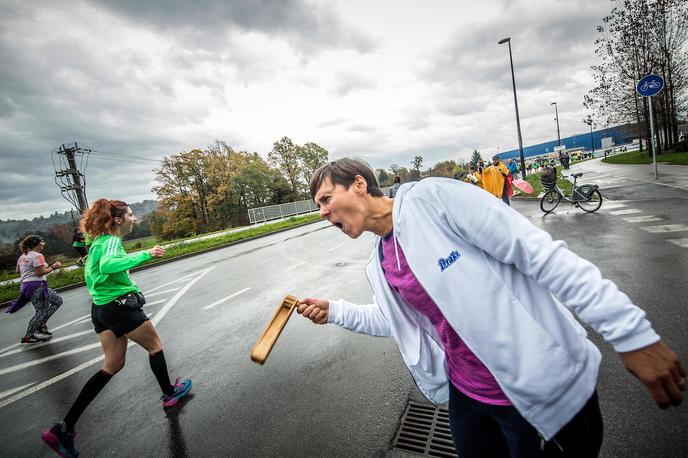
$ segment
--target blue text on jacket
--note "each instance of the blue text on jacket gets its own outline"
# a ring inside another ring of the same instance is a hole
[[[442,273],[445,270],[461,257],[461,254],[457,251],[455,250],[451,252],[447,258],[441,258],[437,261]]]

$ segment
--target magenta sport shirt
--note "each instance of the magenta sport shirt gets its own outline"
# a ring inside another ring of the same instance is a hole
[[[385,273],[385,277],[390,286],[397,291],[406,303],[426,316],[437,330],[445,349],[448,375],[451,383],[460,391],[471,398],[484,403],[493,405],[510,406],[510,402],[501,389],[490,372],[470,350],[446,320],[439,309],[420,284],[408,265],[401,247],[396,242],[396,250],[392,231],[382,240],[382,266]]]

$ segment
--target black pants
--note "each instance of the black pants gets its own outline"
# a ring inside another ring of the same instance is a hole
[[[449,413],[452,435],[457,453],[462,458],[485,457],[495,458],[502,457],[522,458],[529,457],[561,457],[580,458],[597,457],[602,444],[603,425],[596,391],[585,405],[571,421],[561,429],[553,439],[544,443],[535,428],[524,419],[513,406],[498,406],[485,404],[470,398],[450,384]]]

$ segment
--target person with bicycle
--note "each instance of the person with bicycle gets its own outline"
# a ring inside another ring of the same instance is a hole
[[[596,457],[601,447],[603,425],[596,391],[601,355],[572,312],[614,346],[626,368],[647,386],[659,407],[681,404],[686,374],[675,353],[663,342],[639,308],[592,264],[581,258],[513,209],[505,206],[472,185],[445,178],[428,178],[401,186],[394,200],[386,198],[377,183],[373,169],[363,161],[345,158],[324,165],[312,176],[309,189],[322,217],[354,240],[367,231],[377,235],[366,273],[373,292],[373,303],[360,306],[346,301],[309,297],[301,299],[297,312],[319,325],[331,323],[358,333],[393,337],[406,366],[420,391],[434,404],[448,403],[451,432],[458,456],[551,456]]]

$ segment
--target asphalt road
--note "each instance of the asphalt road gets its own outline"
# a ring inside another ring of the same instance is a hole
[[[150,301],[146,308],[163,339],[171,374],[192,377],[195,386],[187,400],[166,414],[159,405],[159,389],[149,369],[146,353],[136,345],[129,349],[127,366],[113,379],[80,419],[77,444],[82,456],[371,456],[402,455],[389,449],[408,399],[422,399],[405,369],[392,340],[359,335],[330,326],[316,326],[294,314],[264,367],[251,362],[248,354],[284,295],[340,297],[366,304],[372,295],[363,271],[374,237],[352,240],[323,222],[133,274]],[[585,174],[582,181],[598,182],[606,199],[599,213],[589,214],[563,204],[552,214],[543,216],[535,200],[515,201],[513,207],[595,264],[645,310],[658,331],[688,367],[687,299],[688,257],[688,184],[683,169],[670,169],[657,185],[648,166],[611,166],[591,160],[578,166]],[[88,317],[90,308],[85,288],[64,292],[65,303],[49,323],[56,333],[50,343],[25,347],[17,344],[30,317],[30,307],[0,320],[0,408],[5,456],[51,456],[39,433],[63,416],[87,379],[100,368],[100,351]],[[605,421],[605,440],[601,456],[688,456],[688,405],[661,412],[640,383],[627,373],[611,348],[593,333],[590,337],[604,352],[598,391]]]

